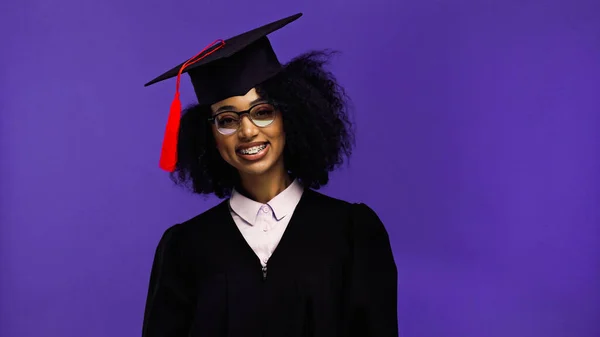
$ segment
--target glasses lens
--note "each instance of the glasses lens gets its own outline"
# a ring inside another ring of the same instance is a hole
[[[256,106],[250,111],[250,115],[252,120],[257,126],[262,127],[267,126],[273,122],[275,118],[275,109],[272,105],[268,104],[261,104]]]
[[[233,133],[238,129],[239,125],[239,116],[234,113],[221,113],[216,118],[216,125],[219,132],[223,134],[229,134]]]
[[[254,106],[249,113],[249,117],[256,126],[261,127],[265,127],[271,124],[275,120],[276,112],[274,106],[265,103]],[[228,135],[236,132],[240,126],[241,118],[237,112],[224,112],[218,114],[215,118],[215,122],[217,129],[221,134]]]

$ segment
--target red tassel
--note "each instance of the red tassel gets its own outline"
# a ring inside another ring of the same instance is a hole
[[[224,40],[216,40],[182,65],[177,76],[176,83],[176,93],[171,105],[162,146],[160,161],[159,165],[161,169],[170,172],[174,172],[177,164],[177,146],[180,123],[181,115],[181,109],[180,94],[179,90],[180,86],[180,78],[182,73],[186,67],[203,59],[225,45]],[[206,54],[202,54],[208,49],[219,43],[221,44]]]
[[[181,113],[181,105],[179,97],[179,92],[176,92],[175,97],[171,105],[163,141],[160,162],[160,168],[171,173],[175,170],[177,159],[177,144]]]

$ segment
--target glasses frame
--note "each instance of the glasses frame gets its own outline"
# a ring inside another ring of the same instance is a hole
[[[232,135],[238,132],[241,126],[242,122],[243,115],[247,114],[250,121],[257,127],[262,128],[270,126],[276,119],[279,114],[279,110],[276,104],[272,102],[260,102],[254,104],[247,109],[242,111],[226,110],[220,112],[208,118],[208,122],[215,126],[218,132],[226,136]],[[256,124],[251,115],[251,111],[255,108],[261,105],[269,105],[273,107],[274,111],[274,115],[273,120],[266,125],[261,126]],[[230,133],[225,133],[221,132],[217,124],[217,117],[225,113],[233,113],[239,116],[240,122],[238,126],[235,130]]]

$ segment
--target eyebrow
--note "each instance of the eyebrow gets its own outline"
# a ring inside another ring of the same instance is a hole
[[[214,111],[214,114],[218,113],[222,111],[226,111],[233,110],[237,109],[235,107],[230,105],[225,105],[227,106],[222,106],[218,108],[218,109]]]
[[[216,114],[223,111],[235,111],[238,109],[234,106],[230,105],[225,105],[227,106],[222,106],[217,109],[213,114]],[[251,101],[249,105],[251,107],[257,104],[261,103],[265,103],[268,101],[262,98],[258,98],[258,99]]]

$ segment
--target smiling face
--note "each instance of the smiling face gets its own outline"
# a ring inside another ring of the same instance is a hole
[[[212,115],[218,120],[213,125],[212,130],[218,150],[223,159],[237,170],[243,180],[256,176],[274,173],[280,173],[285,170],[283,162],[283,152],[285,145],[285,136],[281,114],[259,96],[255,89],[251,89],[246,95],[231,97],[211,105]],[[250,110],[250,114],[239,116],[234,113]]]

